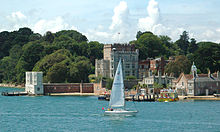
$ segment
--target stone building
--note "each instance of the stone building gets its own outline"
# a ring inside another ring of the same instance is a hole
[[[174,80],[174,77],[172,77],[165,75],[161,75],[161,73],[159,70],[158,75],[153,75],[151,69],[148,73],[148,76],[144,77],[141,83],[142,84],[146,84],[148,88],[153,88],[153,84],[155,83],[160,84],[166,86],[170,86],[171,88],[172,84],[172,80]]]
[[[195,65],[193,64],[191,68],[191,70],[192,74],[186,74],[182,73],[177,80],[176,79],[173,83],[179,95],[197,96],[200,95],[208,95],[219,94],[220,92],[220,74],[219,72],[212,74],[210,72],[207,74],[197,74],[197,69]]]
[[[126,44],[105,44],[103,49],[104,59],[100,60],[96,60],[96,64],[95,65],[96,67],[95,72],[96,76],[102,75],[100,76],[105,77],[113,78],[117,68],[118,63],[120,58],[122,59],[122,65],[124,78],[127,76],[134,76],[138,78],[138,58],[139,52],[137,48],[136,50],[134,45]]]

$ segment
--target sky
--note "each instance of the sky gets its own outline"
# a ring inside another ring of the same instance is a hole
[[[174,41],[178,40],[180,35],[183,31],[188,31],[190,38],[195,38],[197,42],[204,41],[210,41],[220,43],[220,0],[121,0],[47,0],[1,0],[0,17],[0,31],[13,31],[23,27],[29,27],[36,33],[43,35],[48,31],[50,31],[54,33],[61,30],[75,30],[87,36],[89,41],[98,41],[102,43],[128,43],[128,42],[136,39],[136,33],[139,31],[150,31],[157,35],[167,35]]]

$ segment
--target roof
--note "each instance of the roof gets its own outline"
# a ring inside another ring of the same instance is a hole
[[[201,81],[199,82],[206,81],[220,81],[220,79],[217,78],[217,74],[211,74],[211,77],[209,77],[209,74],[197,74],[196,81]],[[183,76],[187,79],[185,80],[192,80],[193,79],[193,75],[191,74],[187,74],[181,73],[179,77],[176,81],[176,83],[177,81],[178,83]]]

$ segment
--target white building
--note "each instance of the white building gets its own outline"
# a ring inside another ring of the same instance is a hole
[[[43,84],[42,79],[43,81],[43,73],[41,72],[26,72],[26,78],[25,91],[29,94],[40,95],[44,94]]]

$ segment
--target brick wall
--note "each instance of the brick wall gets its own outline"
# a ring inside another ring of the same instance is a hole
[[[86,93],[94,93],[94,88],[93,84],[87,83],[82,84],[78,83],[61,84],[57,83],[52,83],[54,84],[43,84],[44,88],[44,94],[53,93],[81,93],[79,92]],[[80,91],[81,88],[80,87],[82,86],[82,91]]]

